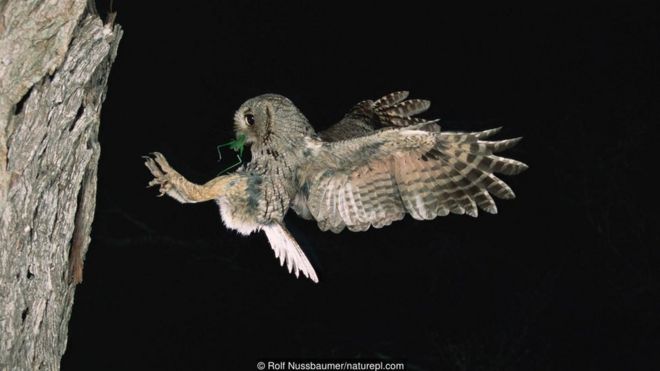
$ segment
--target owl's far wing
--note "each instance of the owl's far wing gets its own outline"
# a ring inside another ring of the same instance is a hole
[[[408,128],[380,131],[368,136],[333,143],[317,142],[309,145],[316,152],[309,168],[303,169],[295,211],[302,215],[314,218],[322,230],[341,231],[345,226],[354,231],[363,231],[372,226],[379,228],[401,219],[408,213],[415,219],[431,219],[451,213],[477,216],[479,208],[490,213],[496,213],[497,209],[491,194],[501,199],[510,199],[516,197],[510,187],[493,174],[515,175],[528,167],[522,162],[493,155],[515,145],[521,138],[497,141],[482,140],[500,130],[495,129],[472,133],[468,133],[416,130],[417,126]]]
[[[421,99],[406,99],[410,93],[406,91],[397,91],[375,100],[365,100],[357,104],[337,123],[325,130],[318,133],[319,137],[325,141],[330,142],[360,137],[372,133],[376,130],[388,127],[403,127],[423,123],[434,123],[439,120],[425,120],[414,116],[427,110],[430,106],[430,101]]]
[[[279,223],[273,223],[262,227],[276,256],[274,257],[278,258],[282,267],[286,261],[289,273],[293,273],[298,277],[300,272],[314,282],[318,284],[318,277],[312,265],[309,261],[302,249],[297,242],[285,227]]]

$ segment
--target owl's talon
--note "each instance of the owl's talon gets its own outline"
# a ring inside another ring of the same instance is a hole
[[[158,152],[154,152],[152,155],[154,156],[153,160],[154,160],[156,164],[160,167],[161,171],[167,174],[171,172],[172,170],[171,166],[169,164],[165,158],[162,154]]]
[[[172,185],[170,182],[173,176],[175,176],[176,172],[169,164],[163,155],[158,152],[153,152],[148,156],[141,156],[146,160],[145,165],[155,178],[148,183],[147,188],[156,186],[160,186],[158,197],[166,195],[168,191],[172,189]]]

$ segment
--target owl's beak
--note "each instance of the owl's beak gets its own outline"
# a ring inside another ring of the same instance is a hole
[[[239,121],[236,121],[234,124],[234,129],[235,139],[239,139],[240,136],[247,136],[247,131],[245,125]]]

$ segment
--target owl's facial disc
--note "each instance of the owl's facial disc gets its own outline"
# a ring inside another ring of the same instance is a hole
[[[237,138],[241,135],[245,135],[245,144],[261,143],[266,136],[272,117],[271,113],[272,109],[269,102],[258,98],[253,98],[244,103],[235,114],[234,121],[235,133]]]

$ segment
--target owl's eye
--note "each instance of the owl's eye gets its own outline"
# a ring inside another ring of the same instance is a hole
[[[250,126],[254,125],[255,123],[255,119],[253,115],[251,114],[246,114],[244,117],[244,119],[247,125]]]

